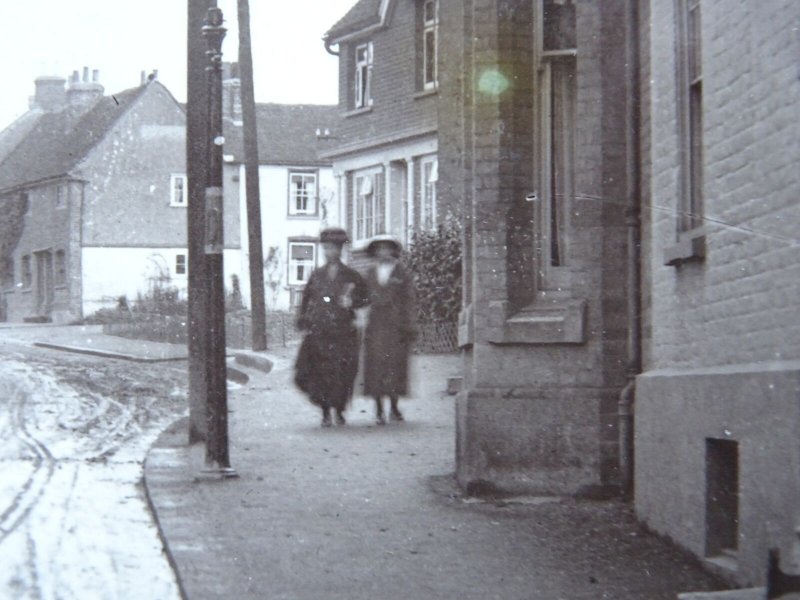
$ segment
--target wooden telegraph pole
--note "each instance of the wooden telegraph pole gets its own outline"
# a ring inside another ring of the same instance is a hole
[[[188,0],[187,63],[186,152],[186,166],[188,190],[187,220],[188,266],[188,354],[190,426],[189,433],[189,443],[205,442],[207,429],[206,418],[206,305],[204,237],[205,225],[204,199],[206,159],[206,115],[207,107],[205,69],[207,63],[205,42],[202,36],[202,28],[209,8],[216,6],[216,0]]]
[[[204,201],[205,219],[204,254],[205,258],[207,331],[206,344],[207,422],[206,449],[206,470],[227,477],[234,477],[238,474],[230,466],[228,438],[228,424],[225,335],[225,299],[223,261],[223,147],[224,141],[222,125],[222,42],[225,36],[222,11],[217,7],[208,8],[207,19],[201,31],[207,43],[206,83],[207,87],[206,171]]]
[[[249,266],[252,322],[252,349],[256,351],[265,351],[267,347],[263,252],[261,229],[259,170],[257,120],[254,92],[254,84],[250,29],[249,0],[238,0],[239,54],[241,85],[246,192],[247,219],[249,246]]]

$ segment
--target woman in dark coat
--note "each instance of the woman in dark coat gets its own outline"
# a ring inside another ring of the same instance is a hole
[[[354,323],[355,317],[354,310],[365,306],[368,302],[366,285],[358,273],[341,262],[341,249],[347,238],[346,231],[339,229],[325,229],[320,236],[327,264],[313,272],[304,290],[298,318],[298,328],[307,332],[300,349],[296,363],[295,381],[299,388],[308,394],[311,401],[322,409],[322,427],[331,427],[331,408],[335,410],[338,425],[345,425],[344,411],[352,395],[354,383],[358,368],[359,344],[358,334]]]
[[[390,416],[393,420],[404,421],[403,416],[398,407],[399,396],[408,394],[408,368],[410,349],[416,334],[413,280],[410,274],[398,260],[401,248],[400,243],[390,236],[378,236],[368,245],[368,254],[375,260],[367,275],[367,282],[371,307],[365,335],[364,393],[376,400],[376,421],[380,426],[385,424],[382,397],[389,396],[391,411]]]

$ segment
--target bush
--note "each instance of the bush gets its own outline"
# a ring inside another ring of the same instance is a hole
[[[433,231],[423,231],[415,233],[405,256],[405,261],[414,276],[418,318],[422,322],[457,322],[462,300],[462,240],[460,223],[454,217],[449,217]]]

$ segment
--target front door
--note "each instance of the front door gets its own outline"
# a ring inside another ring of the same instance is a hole
[[[35,253],[36,259],[36,285],[35,294],[37,306],[37,316],[50,317],[51,313],[54,294],[53,267],[53,256],[51,250],[40,251]]]

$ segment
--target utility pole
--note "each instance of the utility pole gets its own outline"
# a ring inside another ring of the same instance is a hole
[[[205,221],[204,201],[206,156],[206,134],[207,88],[205,80],[206,45],[202,35],[202,28],[209,8],[216,6],[216,0],[188,0],[187,61],[186,157],[186,166],[188,195],[187,218],[188,262],[188,365],[190,424],[189,433],[189,443],[203,442],[206,437],[206,324],[206,289],[204,241]]]
[[[237,477],[235,470],[231,468],[229,458],[225,331],[225,301],[223,259],[224,241],[223,230],[223,147],[224,141],[222,125],[222,44],[226,31],[223,25],[223,16],[220,8],[210,7],[208,11],[205,24],[201,30],[206,41],[208,62],[206,69],[207,101],[206,170],[204,202],[205,220],[204,250],[205,256],[207,332],[206,347],[207,419],[206,452],[206,470],[227,477]]]
[[[261,224],[257,120],[254,92],[254,83],[250,28],[249,0],[238,0],[239,52],[245,169],[247,218],[249,247],[249,264],[252,330],[252,350],[262,351],[267,349],[265,294],[264,285],[264,266]]]

